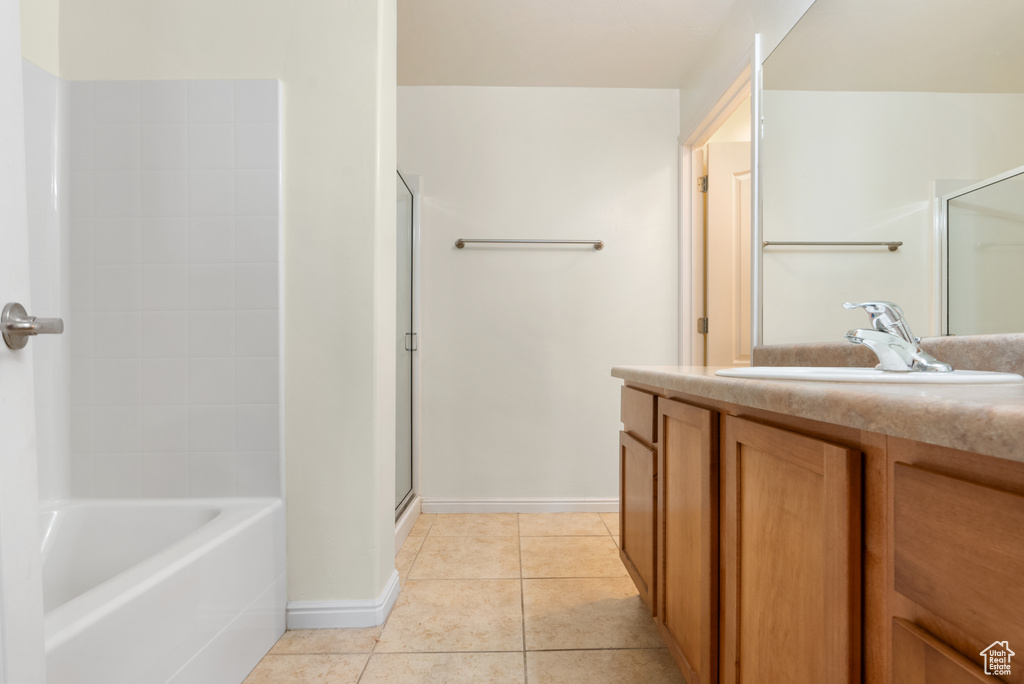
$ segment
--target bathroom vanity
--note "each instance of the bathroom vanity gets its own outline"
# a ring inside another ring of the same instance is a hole
[[[935,386],[756,380],[715,377],[714,369],[673,367],[616,367],[611,375],[623,379],[620,448],[620,555],[689,684],[777,682],[917,684],[1024,681],[1024,650],[1019,666],[1010,654],[1010,674],[986,675],[1001,657],[996,653],[1024,646],[1024,384]]]

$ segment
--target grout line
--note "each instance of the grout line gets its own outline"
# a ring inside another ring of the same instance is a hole
[[[516,514],[517,534],[517,547],[519,554],[520,591],[521,597],[522,634],[523,656],[523,678],[524,684],[528,684],[527,663],[527,655],[525,639],[526,628],[525,619],[525,580],[523,576],[522,561],[522,538],[520,526],[520,514]]]

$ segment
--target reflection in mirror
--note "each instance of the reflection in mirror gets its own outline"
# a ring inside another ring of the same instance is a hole
[[[1024,331],[1024,300],[1019,296],[1024,288],[1024,167],[991,181],[987,181],[948,198],[946,219],[948,266],[948,332],[955,335],[1007,333]]]
[[[904,241],[900,249],[845,247],[774,247],[763,250],[760,295],[764,344],[842,339],[843,332],[858,323],[839,303],[877,299],[899,302],[918,335],[939,335],[941,327],[937,216],[940,195],[1024,164],[1024,40],[1024,1],[1004,0],[980,3],[969,0],[818,0],[763,64],[763,137],[761,151],[762,240],[772,241]],[[1015,290],[1004,286],[991,301],[1002,304]],[[968,281],[960,286],[966,294],[980,284]]]

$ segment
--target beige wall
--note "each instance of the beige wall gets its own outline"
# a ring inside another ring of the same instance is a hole
[[[283,81],[284,121],[283,155],[285,420],[283,427],[286,463],[289,599],[308,601],[376,598],[393,570],[393,508],[394,340],[395,113],[396,0],[167,0],[141,3],[136,0],[66,0],[60,4],[60,76],[92,80],[274,78]],[[24,54],[54,56],[52,27],[28,27]],[[40,12],[37,21],[52,20],[52,15]]]

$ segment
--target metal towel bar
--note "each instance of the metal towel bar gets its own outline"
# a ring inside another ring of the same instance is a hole
[[[599,250],[603,249],[604,244],[602,240],[546,240],[524,239],[459,239],[454,243],[457,248],[462,249],[468,243],[499,243],[522,244],[586,244],[593,245],[595,250]]]
[[[893,252],[903,245],[903,241],[864,242],[819,242],[797,241],[764,241],[762,245],[766,247],[771,246],[883,246],[887,247],[889,251]]]

